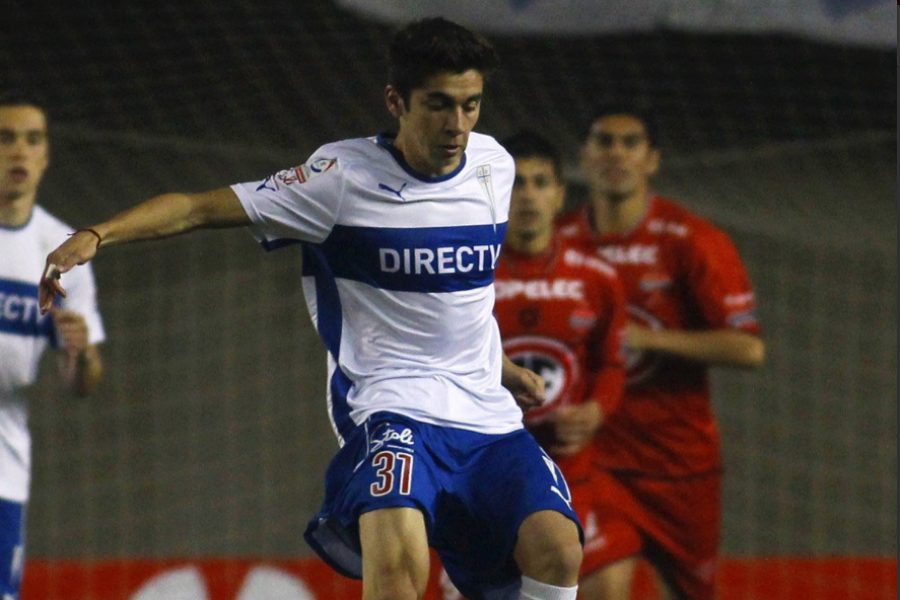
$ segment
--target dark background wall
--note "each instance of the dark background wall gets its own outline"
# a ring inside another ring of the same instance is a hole
[[[574,179],[572,204],[579,200],[575,157],[595,100],[630,94],[657,105],[663,130],[664,166],[656,185],[728,229],[744,255],[759,296],[770,361],[760,373],[719,372],[714,383],[727,460],[724,550],[729,554],[896,554],[896,97],[893,52],[835,46],[781,36],[696,35],[659,31],[597,38],[494,38],[505,66],[491,81],[480,130],[501,137],[524,125],[551,135],[564,150]],[[299,254],[288,249],[266,255],[245,231],[205,231],[187,237],[111,249],[94,261],[108,336],[103,351],[109,373],[101,392],[85,402],[59,396],[50,363],[44,365],[46,379],[32,391],[35,470],[29,527],[29,553],[45,557],[292,556],[309,553],[300,535],[321,498],[324,468],[337,447],[324,410],[325,353],[306,316],[299,285]],[[92,3],[18,6],[0,19],[0,84],[33,86],[46,96],[53,119],[53,164],[40,194],[42,205],[73,225],[93,223],[160,191],[209,189],[299,164],[322,142],[369,134],[392,126],[381,100],[385,69],[381,50],[392,31],[337,10],[327,0],[251,2],[237,0],[145,3],[131,0],[107,7]]]

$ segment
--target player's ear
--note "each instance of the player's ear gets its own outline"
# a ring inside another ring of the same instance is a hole
[[[555,204],[555,216],[561,213],[565,204],[565,199],[567,191],[567,186],[564,182],[559,184],[558,192]]]
[[[649,176],[656,174],[659,170],[661,157],[660,152],[658,148],[651,148],[648,159],[648,163],[647,174]]]
[[[397,89],[390,85],[385,87],[385,99],[388,110],[395,118],[400,118],[406,111],[406,107],[402,96]]]

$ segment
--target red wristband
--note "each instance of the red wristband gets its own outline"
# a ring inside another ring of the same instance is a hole
[[[88,232],[92,234],[97,237],[97,247],[99,250],[100,243],[102,242],[102,238],[99,233],[95,230],[91,228],[80,228],[68,235],[73,236],[81,232]]]

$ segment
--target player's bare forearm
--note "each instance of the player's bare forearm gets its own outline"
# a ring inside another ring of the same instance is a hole
[[[99,247],[142,240],[169,237],[200,228],[230,227],[250,224],[249,220],[236,195],[230,188],[220,188],[212,191],[195,194],[174,193],[157,196],[117,215],[108,221],[92,227],[100,236]]]
[[[60,282],[60,275],[91,260],[101,247],[128,242],[169,237],[200,228],[220,228],[247,225],[251,222],[235,193],[229,188],[220,188],[212,191],[196,194],[173,193],[157,196],[119,214],[107,221],[77,232],[48,255],[39,286],[39,301],[42,312],[48,312],[56,295],[66,296],[66,292]]]
[[[707,364],[745,368],[758,368],[765,362],[765,344],[757,335],[738,330],[722,329],[703,331],[667,330],[654,330],[631,323],[628,328],[628,345],[634,349],[660,352]]]

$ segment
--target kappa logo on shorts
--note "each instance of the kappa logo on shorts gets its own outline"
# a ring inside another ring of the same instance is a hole
[[[399,431],[393,428],[394,426],[390,424],[385,424],[383,429],[379,428],[373,433],[369,443],[370,453],[374,453],[386,446],[401,445],[405,447],[414,446],[415,444],[412,431],[408,428],[404,428]]]

